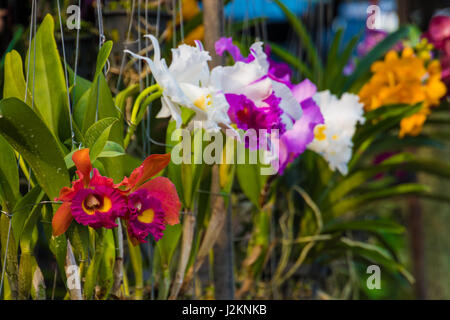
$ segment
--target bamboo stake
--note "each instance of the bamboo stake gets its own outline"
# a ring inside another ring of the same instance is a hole
[[[72,288],[69,287],[69,292],[71,300],[83,300],[82,296],[81,283],[79,275],[79,271],[74,274],[70,272],[72,268],[68,268],[69,266],[72,267],[74,266],[78,268],[73,252],[73,250],[69,240],[67,240],[67,244],[66,265],[66,275],[67,279],[74,278],[72,277],[76,277],[78,278],[74,281],[79,285]]]
[[[208,232],[215,232],[215,239],[209,243],[202,242],[203,248],[214,245],[216,239],[220,239],[220,243],[217,243],[214,249],[214,263],[215,299],[234,299],[234,283],[232,261],[232,243],[231,228],[225,228],[223,227],[227,218],[227,212],[225,206],[225,202],[222,196],[218,195],[220,191],[219,165],[215,164],[212,171],[211,202],[212,213],[210,224],[206,232],[205,239]],[[215,43],[224,33],[224,9],[223,0],[203,0],[204,11],[205,41],[205,46],[212,58],[210,66],[213,67],[224,64],[223,58],[215,54]],[[215,223],[218,228],[211,229]]]
[[[195,220],[195,216],[192,214],[186,214],[184,218],[183,225],[183,233],[182,244],[179,263],[174,283],[173,284],[169,298],[169,300],[175,300],[179,293],[181,287],[183,283],[184,276],[191,252],[194,235]]]
[[[113,272],[113,276],[114,280],[112,290],[113,295],[117,297],[121,297],[122,296],[121,292],[121,288],[123,283],[123,263],[124,251],[123,240],[122,225],[120,221],[116,221],[118,226],[115,233],[116,249],[116,257]]]

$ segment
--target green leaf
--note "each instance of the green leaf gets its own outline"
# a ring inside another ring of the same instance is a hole
[[[11,98],[0,101],[0,133],[10,144],[13,148],[17,150],[24,159],[31,167],[39,184],[51,200],[55,198],[59,195],[60,188],[70,185],[69,175],[64,160],[64,154],[54,136],[49,130],[42,120],[23,102],[15,98]]]
[[[365,117],[368,122],[374,120],[378,121],[393,117],[399,116],[403,116],[411,111],[411,108],[420,106],[423,104],[419,103],[415,105],[405,104],[398,104],[388,105],[382,106],[374,110],[365,113]]]
[[[420,103],[415,105],[402,108],[395,108],[389,115],[385,115],[384,118],[375,122],[367,121],[361,129],[357,131],[356,135],[354,137],[354,143],[355,147],[359,147],[362,143],[372,137],[385,132],[395,127],[400,123],[403,118],[408,117],[418,112],[422,108],[422,104]],[[371,117],[371,115],[368,116]]]
[[[82,94],[76,101],[73,111],[73,119],[79,128],[82,128],[85,116],[87,106],[90,94],[90,88]]]
[[[77,111],[77,119],[83,118],[82,124],[80,127],[82,132],[85,133],[89,127],[93,125],[97,118],[99,120],[109,117],[121,118],[120,111],[116,107],[110,90],[107,82],[102,72],[111,51],[112,46],[112,42],[108,41],[103,45],[98,54],[96,72],[93,83],[89,90],[83,93],[88,95],[84,105],[82,111]],[[120,144],[123,142],[123,124],[119,121],[111,131],[111,140]]]
[[[6,244],[8,241],[9,226],[10,220],[6,215],[2,214],[0,216],[0,231],[1,253],[1,260],[3,264],[5,262],[4,257],[7,252],[6,265],[6,274],[4,275],[8,277],[8,282],[10,290],[10,299],[17,299],[18,291],[18,259],[16,242],[14,240],[14,236],[11,232],[8,247]],[[8,248],[8,250],[5,249]]]
[[[344,83],[343,75],[344,69],[350,60],[351,56],[354,51],[354,49],[358,43],[360,38],[359,34],[353,37],[349,42],[342,53],[337,60],[332,64],[332,68],[330,73],[327,77],[329,82],[331,92],[341,94],[343,93],[341,89]]]
[[[21,253],[19,268],[19,300],[28,300],[31,292],[32,280],[32,255],[30,251],[26,251]]]
[[[369,71],[373,63],[380,59],[396,44],[402,39],[406,38],[408,36],[411,26],[401,26],[397,31],[393,33],[388,36],[376,46],[362,59],[358,63],[355,70],[351,76],[347,80],[344,85],[342,89],[344,92],[349,90],[355,81],[361,78],[366,73]]]
[[[102,228],[95,232],[95,250],[94,255],[87,270],[84,287],[84,291],[83,293],[86,300],[92,299],[94,293],[94,289],[97,282],[101,262],[105,248],[105,242],[106,238],[104,235],[108,230]]]
[[[77,74],[76,81],[75,83],[74,80],[74,71],[72,70],[68,64],[66,64],[68,72],[69,80],[69,84],[71,87],[71,93],[73,104],[76,105],[84,94],[87,92],[92,85],[92,82],[78,75]]]
[[[197,178],[201,177],[200,171],[195,168],[203,165],[194,165],[192,160],[192,164],[175,164],[172,160],[168,166],[168,177],[173,182],[176,187],[182,203],[185,208],[189,208],[192,203],[191,203],[193,192],[196,192]],[[166,152],[171,153],[174,151],[172,147],[178,145],[184,139],[191,139],[191,148],[193,141],[192,136],[186,137],[181,136],[178,140],[172,140],[172,135],[176,129],[176,124],[174,120],[170,121],[166,131]],[[184,126],[190,121],[195,114],[196,113],[187,108],[182,108],[182,122]],[[193,152],[192,148],[191,152]]]
[[[362,231],[379,233],[396,234],[403,234],[405,231],[405,227],[390,220],[356,220],[354,221],[349,221],[339,222],[335,221],[327,225],[323,228],[322,233],[329,233],[339,231],[355,230]]]
[[[32,252],[32,244],[33,230],[36,228],[38,220],[41,214],[42,204],[38,204],[44,197],[44,192],[40,190],[40,188],[36,187],[34,188],[38,188],[40,192],[36,199],[36,202],[32,204],[31,210],[29,215],[25,221],[23,226],[22,233],[20,239],[20,245],[22,252],[28,251]]]
[[[20,54],[14,50],[6,54],[5,58],[4,79],[3,98],[8,98],[13,97],[17,98],[21,100],[25,100],[25,93],[26,83],[23,72],[23,63]],[[31,102],[32,100],[30,92],[30,87],[28,87],[27,94],[27,103],[31,108]]]
[[[97,100],[98,102],[98,120],[111,117],[117,118],[121,117],[119,110],[115,106],[110,89],[103,74],[100,74],[89,91],[82,128],[82,132],[86,132],[88,128],[94,124],[97,112]],[[123,142],[123,122],[117,122],[111,130],[111,139],[109,140],[122,144]]]
[[[325,70],[326,74],[329,74],[333,66],[336,62],[338,57],[338,53],[342,37],[344,30],[341,28],[339,28],[336,33],[330,46],[329,51],[327,56],[327,60]]]
[[[274,43],[270,43],[271,52],[280,57],[282,60],[291,65],[298,70],[298,72],[306,78],[311,79],[313,79],[314,76],[310,68],[304,63],[296,56],[292,54],[288,51],[282,47]]]
[[[390,199],[395,197],[409,195],[419,195],[430,192],[429,187],[421,184],[411,183],[409,184],[403,184],[383,189],[365,193],[361,195],[356,196],[341,200],[327,208],[326,211],[332,213],[334,217],[337,217],[348,212],[363,208],[372,202],[386,199]]]
[[[64,234],[55,238],[52,234],[52,223],[53,213],[56,206],[54,204],[53,207],[47,203],[42,209],[42,215],[44,223],[42,224],[46,238],[48,242],[50,251],[53,253],[57,262],[59,274],[64,282],[66,284],[65,266],[67,249],[67,239],[65,234]]]
[[[109,158],[121,156],[126,154],[124,148],[119,144],[115,142],[109,141],[107,141],[104,147],[102,152],[98,155],[98,158]]]
[[[253,28],[251,27],[259,28],[259,25],[263,24],[264,22],[268,20],[268,18],[266,17],[256,17],[258,18],[247,19],[243,21],[236,22],[232,24],[231,29],[232,29],[231,34],[242,33],[242,31],[248,29],[246,30]],[[203,22],[202,20],[200,24]],[[185,34],[187,34],[186,31]]]
[[[44,121],[50,130],[55,136],[59,136],[61,141],[65,141],[70,135],[69,117],[68,110],[66,84],[62,65],[54,36],[54,22],[51,15],[47,14],[38,29],[35,38],[31,43],[29,49],[30,55],[26,54],[29,58],[30,68],[30,74],[35,74],[35,77],[30,77],[29,86],[34,89],[34,99],[36,106]],[[33,47],[36,41],[36,48]],[[33,85],[33,78],[36,79]],[[36,57],[33,55],[36,51]],[[28,58],[26,64],[28,66]],[[35,66],[35,72],[33,71]]]
[[[162,268],[168,268],[176,248],[177,248],[181,236],[182,230],[182,225],[180,224],[170,226],[169,224],[164,231],[164,237],[159,240],[156,245],[157,252],[159,253]]]
[[[347,176],[336,185],[329,193],[329,202],[334,203],[338,201],[348,194],[348,193],[362,185],[371,179],[378,174],[394,169],[400,169],[404,170],[404,164],[406,160],[411,160],[411,154],[408,153],[407,159],[405,154],[396,155],[390,158],[386,161],[379,165],[371,166],[367,168],[363,168],[354,172]]]
[[[12,211],[16,203],[19,199],[21,195],[19,189],[19,175],[17,166],[17,162],[13,148],[9,145],[7,141],[0,135],[0,203],[5,210]]]
[[[252,164],[250,160],[252,156],[259,152],[256,150],[250,150],[245,147],[245,155],[238,153],[238,157],[246,157],[238,159],[236,167],[236,175],[240,185],[244,193],[253,204],[259,208],[260,206],[260,198],[261,194],[266,182],[267,176],[261,175],[261,167],[260,163]]]
[[[105,246],[99,270],[99,277],[98,282],[100,290],[99,291],[99,298],[106,300],[108,297],[114,282],[113,273],[114,266],[115,262],[115,244],[114,239],[113,230],[105,230]]]
[[[96,71],[94,77],[95,80],[103,70],[111,52],[113,46],[113,42],[110,40],[104,43],[102,47],[101,47],[97,56]]]
[[[401,139],[399,139],[397,135],[393,135],[385,134],[387,135],[382,135],[377,139],[366,153],[367,155],[371,155],[378,154],[384,152],[401,150],[410,147],[420,147],[439,148],[443,148],[444,146],[442,142],[425,135],[421,135],[413,137],[407,136]]]
[[[128,250],[133,270],[133,274],[135,279],[135,300],[142,300],[144,280],[143,279],[143,269],[142,256],[141,249],[139,244],[135,246],[131,242],[128,232],[127,235]]]
[[[294,29],[294,30],[299,36],[303,47],[305,48],[309,62],[310,62],[313,68],[314,74],[316,74],[320,77],[323,73],[323,68],[317,50],[314,45],[310,37],[306,28],[300,19],[295,16],[280,0],[273,0],[281,9]],[[313,79],[317,82],[321,82],[317,79]]]
[[[414,279],[412,275],[407,271],[405,267],[394,260],[380,247],[373,245],[345,238],[340,240],[344,246],[352,250],[356,254],[361,257],[373,263],[379,264],[387,268],[392,272],[398,272],[404,276],[410,283],[414,283]]]
[[[42,199],[44,195],[40,187],[36,186],[21,199],[17,204],[14,209],[14,213],[12,217],[12,229],[15,241],[17,246],[18,246],[27,223],[32,216],[32,213]],[[29,235],[25,235],[30,241],[31,231]],[[29,233],[29,228],[27,230]]]
[[[117,122],[118,118],[105,118],[93,124],[87,131],[85,137],[86,145],[90,150],[90,156],[92,163],[96,160],[98,156],[103,150],[108,140],[112,126]]]

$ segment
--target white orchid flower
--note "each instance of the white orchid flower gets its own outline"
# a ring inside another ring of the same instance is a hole
[[[365,122],[363,104],[359,102],[359,97],[353,94],[346,93],[339,99],[328,91],[324,91],[316,94],[314,99],[320,108],[324,118],[324,124],[316,126],[314,131],[315,135],[313,142],[308,145],[308,149],[316,152],[325,158],[333,171],[337,169],[345,176],[348,172],[348,163],[352,157],[353,137],[356,130],[357,123],[363,124]]]
[[[196,47],[189,46],[184,44],[175,49],[172,49],[172,63],[168,68],[165,59],[161,59],[160,47],[156,38],[151,35],[146,35],[152,42],[154,49],[154,56],[153,60],[146,57],[138,55],[128,50],[124,50],[135,58],[146,61],[156,81],[162,90],[162,108],[156,117],[161,118],[172,117],[176,122],[178,128],[182,123],[180,106],[186,107],[195,111],[196,113],[194,120],[201,121],[206,131],[216,131],[220,130],[220,124],[228,125],[230,121],[227,113],[229,106],[220,87],[213,86],[210,80],[210,71],[207,63],[211,58],[208,52],[204,51],[200,42],[196,42]]]

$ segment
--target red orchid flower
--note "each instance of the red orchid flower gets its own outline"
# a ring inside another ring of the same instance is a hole
[[[77,170],[78,179],[72,183],[72,188],[64,187],[61,191],[59,196],[56,200],[63,202],[55,214],[52,221],[53,235],[58,236],[64,233],[69,227],[74,218],[78,223],[96,228],[104,227],[109,228],[117,227],[115,220],[125,215],[127,210],[127,204],[126,199],[114,186],[113,180],[109,178],[101,176],[96,168],[93,169],[89,156],[89,149],[82,149],[75,152],[72,157]]]
[[[121,218],[126,220],[129,234],[133,244],[146,241],[147,236],[151,234],[157,242],[162,237],[166,224],[173,225],[179,223],[179,215],[181,204],[175,186],[168,178],[162,177],[152,178],[170,163],[170,154],[158,154],[152,155],[145,159],[141,165],[133,171],[129,178],[125,177],[120,184],[114,185],[112,179],[100,175],[97,169],[93,169],[89,156],[89,149],[83,149],[74,153],[72,158],[77,168],[78,180],[74,181],[71,188],[66,187],[61,190],[60,195],[57,200],[64,202],[55,214],[52,223],[54,236],[58,236],[64,233],[74,218],[78,223],[96,228],[102,227],[109,228],[117,227],[116,219]]]
[[[148,156],[141,165],[133,171],[129,178],[125,177],[121,183],[116,186],[123,194],[127,195],[128,201],[128,214],[126,218],[129,235],[133,243],[144,242],[146,237],[150,234],[154,237],[156,241],[160,239],[166,224],[173,225],[179,223],[179,213],[181,208],[181,204],[175,186],[168,178],[162,177],[158,177],[151,179],[168,165],[170,161],[170,154],[157,154]]]

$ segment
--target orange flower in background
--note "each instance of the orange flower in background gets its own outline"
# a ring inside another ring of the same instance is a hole
[[[446,88],[444,84],[441,80],[441,69],[440,62],[436,60],[429,61],[430,55],[422,50],[416,54],[413,49],[408,47],[403,50],[400,57],[396,51],[391,51],[386,54],[384,61],[379,61],[374,63],[371,68],[373,75],[369,82],[365,84],[359,93],[360,100],[364,103],[366,111],[374,110],[382,106],[393,104],[408,104],[413,105],[423,102],[422,108],[419,112],[402,120],[400,126],[400,137],[407,135],[417,136],[420,133],[428,115],[431,107],[439,105],[441,98],[445,96],[446,92]]]
[[[199,12],[200,14],[200,8],[197,0],[182,0],[182,16],[184,25],[189,21],[196,17]],[[183,43],[190,45],[195,45],[195,40],[199,40],[202,41],[204,37],[204,25],[200,24],[185,35]],[[173,25],[174,21],[172,20],[167,23],[166,31],[168,40],[172,39],[173,33]],[[178,26],[180,25],[180,16],[178,12],[175,21],[175,25]]]

